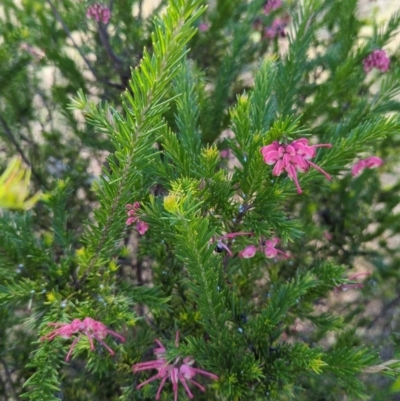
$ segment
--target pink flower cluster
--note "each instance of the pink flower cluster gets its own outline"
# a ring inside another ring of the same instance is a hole
[[[356,163],[352,168],[352,176],[356,176],[360,175],[363,170],[367,168],[375,168],[379,167],[383,165],[383,160],[380,158],[376,156],[372,156],[365,159],[363,159]]]
[[[144,235],[146,231],[147,231],[149,227],[147,223],[143,221],[141,221],[137,215],[137,211],[140,207],[140,203],[139,202],[135,202],[132,204],[127,204],[126,206],[128,217],[126,221],[126,225],[130,225],[136,222],[136,230],[142,235]]]
[[[250,245],[245,248],[239,253],[239,257],[247,259],[252,258],[256,254],[257,250],[264,252],[265,256],[270,259],[275,258],[281,254],[285,259],[291,257],[286,253],[281,250],[276,249],[276,245],[281,241],[276,237],[270,240],[266,240],[264,246],[257,247],[253,245]]]
[[[133,372],[136,373],[140,371],[150,370],[154,369],[159,371],[157,374],[151,377],[137,386],[138,389],[155,380],[159,379],[161,380],[155,399],[159,401],[161,392],[168,378],[171,381],[174,394],[174,401],[178,401],[178,383],[181,383],[190,399],[194,397],[189,387],[187,382],[189,382],[197,387],[202,391],[205,392],[205,388],[197,382],[192,379],[198,374],[217,380],[218,376],[209,372],[193,367],[194,361],[193,357],[176,358],[174,362],[170,363],[167,360],[165,355],[166,349],[162,343],[158,340],[155,340],[159,347],[154,350],[157,359],[149,362],[138,363],[132,366]],[[175,344],[178,348],[179,338],[179,332],[177,332]]]
[[[332,177],[318,166],[309,160],[316,156],[316,148],[323,147],[331,148],[332,144],[327,144],[309,145],[307,138],[301,138],[286,145],[282,144],[275,140],[272,144],[260,148],[265,163],[269,165],[275,165],[272,172],[273,175],[277,176],[281,175],[284,170],[288,174],[289,178],[295,182],[298,194],[302,194],[302,190],[299,184],[297,176],[297,172],[306,172],[310,166],[314,168],[326,176],[329,181]]]
[[[90,344],[90,348],[93,352],[94,348],[93,338],[95,339],[103,345],[108,350],[111,355],[115,354],[113,350],[102,340],[109,334],[121,341],[125,343],[125,338],[113,331],[107,328],[104,324],[89,317],[87,317],[82,321],[76,318],[70,323],[50,323],[47,325],[52,326],[57,328],[41,338],[40,341],[48,340],[52,341],[55,337],[59,336],[65,339],[69,339],[75,334],[83,334],[88,338]],[[81,337],[82,336],[78,335],[74,340],[64,360],[69,361],[72,351]]]
[[[280,0],[269,0],[265,3],[264,8],[264,14],[268,15],[271,12],[281,7],[282,5],[282,1]]]
[[[365,73],[371,72],[370,71],[374,68],[376,68],[382,72],[387,72],[389,68],[390,64],[390,60],[387,54],[384,50],[374,50],[373,52],[366,57],[363,61],[364,69]]]
[[[273,21],[271,26],[265,28],[264,33],[264,37],[270,39],[272,39],[279,36],[282,37],[286,37],[285,30],[284,30],[287,24],[284,20],[280,18],[277,18]]]
[[[95,20],[98,22],[102,22],[106,24],[109,22],[111,16],[111,12],[109,8],[108,7],[101,4],[94,4],[90,6],[89,6],[86,14],[87,18],[90,18]]]

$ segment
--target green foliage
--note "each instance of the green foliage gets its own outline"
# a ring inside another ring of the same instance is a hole
[[[218,375],[218,379],[195,377],[205,389],[188,384],[197,400],[388,400],[398,389],[398,319],[389,315],[399,303],[398,242],[400,226],[396,207],[400,201],[396,171],[400,135],[398,52],[392,52],[389,72],[363,72],[363,61],[375,48],[384,48],[398,32],[400,15],[395,13],[384,27],[359,18],[356,0],[287,1],[269,14],[263,13],[264,0],[218,0],[207,5],[203,0],[171,0],[162,2],[146,17],[142,0],[110,1],[111,21],[101,23],[84,15],[93,2],[23,0],[20,6],[5,0],[0,19],[0,132],[3,165],[16,152],[32,170],[32,190],[41,189],[46,194],[32,212],[0,211],[0,391],[7,400],[149,400],[155,398],[161,381],[161,400],[189,397],[180,380],[177,392],[169,379],[156,370],[131,373],[133,365],[162,359],[177,368],[194,358],[194,367]],[[311,161],[331,175],[331,182],[313,168],[297,173],[303,192],[300,196],[285,170],[278,177],[259,151],[275,141],[283,145],[304,137],[314,144],[332,144],[332,148],[319,149]],[[381,157],[385,165],[352,178],[349,170],[357,160],[374,155]],[[109,332],[100,334],[91,326],[65,332],[71,322],[89,317],[104,324]],[[268,39],[263,32],[280,16],[286,34]],[[241,252],[252,248],[255,254],[248,258]],[[280,238],[271,251],[267,241]],[[72,344],[70,362],[63,361]],[[199,23],[208,24],[208,29],[198,30]],[[380,304],[382,315],[373,310]],[[372,34],[364,35],[369,24]]]

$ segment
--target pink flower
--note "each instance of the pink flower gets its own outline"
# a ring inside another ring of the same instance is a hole
[[[334,288],[334,292],[337,294],[340,291],[346,291],[347,289],[356,288],[363,288],[365,284],[361,283],[350,283],[348,284],[342,284]],[[349,280],[353,280],[357,278],[363,276],[367,276],[371,274],[368,272],[363,272],[361,273],[357,273],[352,275],[348,277]]]
[[[139,234],[144,235],[146,231],[147,231],[149,227],[147,223],[139,220],[136,225],[136,228],[139,233]]]
[[[230,157],[231,151],[229,148],[228,149],[224,149],[219,152],[220,159],[221,158],[226,158]]]
[[[329,181],[332,177],[318,166],[309,160],[316,156],[316,148],[321,147],[331,148],[332,144],[327,144],[309,145],[307,138],[301,138],[286,145],[282,144],[275,140],[272,144],[260,148],[265,163],[269,165],[275,165],[272,172],[273,175],[277,176],[281,175],[284,170],[288,174],[289,178],[294,181],[299,194],[301,194],[302,190],[299,184],[297,176],[297,172],[307,172],[310,166],[317,170],[326,176]]]
[[[271,240],[266,240],[265,245],[264,253],[267,258],[274,258],[278,256],[279,254],[283,256],[285,258],[289,258],[290,256],[284,252],[280,250],[275,248],[276,246],[280,241],[278,238],[274,238]]]
[[[125,206],[127,210],[128,219],[126,221],[126,225],[130,225],[137,221],[138,219],[137,215],[136,214],[137,210],[140,208],[140,204],[137,202],[133,203],[135,204],[128,204]]]
[[[280,18],[276,18],[273,22],[271,26],[265,28],[264,33],[264,37],[270,39],[272,39],[278,36],[283,37],[287,36],[285,34],[284,28],[286,27],[287,23],[281,19]]]
[[[155,340],[159,347],[154,350],[157,359],[149,362],[138,363],[132,366],[133,372],[136,373],[140,371],[150,370],[154,369],[159,371],[157,374],[151,377],[137,386],[138,389],[155,380],[159,379],[161,380],[155,399],[159,401],[161,392],[167,379],[171,381],[174,394],[174,401],[178,401],[178,387],[179,381],[183,386],[190,400],[194,397],[190,390],[188,383],[189,382],[197,387],[204,392],[205,388],[197,382],[192,379],[198,374],[208,377],[214,380],[218,380],[218,376],[206,371],[193,367],[195,360],[191,357],[178,357],[172,362],[168,362],[165,357],[166,348],[164,346],[159,340]],[[179,332],[177,332],[175,343],[178,348],[179,341]]]
[[[209,30],[209,25],[210,24],[206,23],[203,22],[199,24],[198,28],[200,32],[205,32]]]
[[[250,245],[248,246],[240,252],[238,256],[241,258],[245,258],[246,259],[251,258],[256,254],[257,250],[257,249],[254,245]]]
[[[76,318],[70,323],[49,323],[48,326],[53,326],[57,328],[40,339],[41,341],[48,340],[52,340],[57,336],[67,339],[71,338],[73,334],[80,334],[87,336],[92,352],[94,349],[93,339],[95,339],[103,345],[108,350],[111,355],[115,354],[113,350],[102,340],[109,334],[123,342],[125,342],[125,338],[113,331],[107,328],[104,324],[89,317],[87,317],[82,321]],[[74,340],[69,350],[65,360],[69,361],[72,351],[81,337],[82,336],[78,335]]]
[[[376,68],[382,72],[387,72],[389,68],[390,64],[390,60],[387,54],[384,50],[374,50],[373,52],[366,57],[363,61],[364,69],[365,73],[367,73],[373,69],[374,68]]]
[[[127,210],[128,215],[130,216],[134,216],[139,208],[140,208],[140,203],[136,201],[132,204],[128,204],[125,206]]]
[[[130,225],[136,222],[136,230],[140,233],[138,234],[144,235],[145,233],[149,228],[148,224],[145,222],[140,220],[138,216],[137,217],[137,212],[140,207],[140,203],[139,202],[135,202],[132,204],[128,204],[125,206],[127,210],[128,218],[126,221],[126,225]]]
[[[133,217],[129,217],[126,221],[126,225],[130,225],[137,221],[138,218],[135,216],[131,216]]]
[[[108,7],[101,4],[94,4],[90,6],[89,6],[86,14],[87,18],[91,18],[97,21],[98,22],[102,22],[106,24],[108,23],[111,16],[111,12],[109,8]]]
[[[375,168],[379,167],[383,165],[383,160],[380,158],[376,156],[372,156],[365,159],[363,159],[356,163],[352,168],[352,176],[356,176],[360,175],[363,170],[367,168]]]
[[[280,0],[269,0],[265,3],[264,8],[264,14],[268,15],[270,12],[275,10],[281,7],[282,5],[282,1]]]

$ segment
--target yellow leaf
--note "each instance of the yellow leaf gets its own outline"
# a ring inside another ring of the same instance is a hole
[[[22,161],[20,157],[14,157],[9,164],[6,170],[0,177],[0,208],[27,210],[34,206],[41,197],[40,191],[27,200],[29,193],[29,188],[31,172],[29,168],[23,166]]]

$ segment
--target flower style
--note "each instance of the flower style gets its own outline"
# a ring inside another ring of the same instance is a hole
[[[340,291],[347,291],[348,289],[355,288],[363,288],[365,284],[361,283],[350,283],[348,284],[342,284],[334,288],[335,295],[336,294]],[[360,272],[362,273],[357,273],[352,275],[347,278],[350,280],[354,280],[357,278],[363,276],[367,276],[371,274],[368,272]]]
[[[265,241],[265,245],[264,252],[266,257],[269,258],[274,258],[278,256],[279,255],[281,255],[285,258],[290,258],[290,256],[286,253],[281,250],[275,248],[276,246],[280,241],[279,239],[275,237],[274,239],[268,240]]]
[[[113,331],[107,328],[104,324],[89,317],[87,317],[82,321],[76,318],[70,323],[50,323],[47,325],[52,326],[57,328],[41,338],[40,341],[48,340],[52,341],[55,337],[59,336],[65,339],[71,338],[74,334],[82,334],[87,336],[92,352],[94,348],[93,338],[99,342],[108,350],[111,355],[115,355],[115,352],[102,340],[109,334],[121,341],[125,343],[125,338]],[[72,352],[81,336],[79,335],[74,340],[64,360],[69,361]]]
[[[144,235],[148,229],[149,227],[147,223],[143,221],[141,221],[137,215],[137,211],[140,207],[140,203],[139,202],[135,202],[132,204],[128,204],[125,206],[127,210],[128,218],[126,221],[126,225],[130,225],[136,222],[136,230],[140,233],[138,234]]]
[[[297,193],[301,195],[302,191],[298,181],[297,172],[307,172],[310,166],[322,173],[329,181],[332,177],[318,166],[309,160],[316,156],[316,148],[323,147],[331,148],[332,144],[325,144],[309,145],[307,138],[301,138],[286,145],[282,144],[275,140],[272,144],[260,148],[265,163],[269,165],[275,165],[272,172],[273,175],[277,176],[281,175],[283,171],[286,171],[290,179],[294,181],[297,189]]]
[[[149,227],[147,223],[143,221],[138,221],[136,225],[136,228],[139,233],[139,234],[144,235],[148,229]]]
[[[282,5],[282,1],[280,0],[269,0],[265,3],[264,8],[264,14],[267,15],[272,11],[273,11],[281,7]]]
[[[286,35],[284,29],[286,27],[287,23],[283,20],[281,18],[277,18],[273,21],[271,26],[265,28],[264,33],[264,37],[270,39],[272,39],[278,36],[283,37],[287,36]]]
[[[94,4],[90,6],[89,7],[86,14],[87,18],[91,18],[97,21],[98,22],[102,22],[106,24],[109,22],[111,16],[111,12],[109,8],[108,7],[101,4]]]
[[[382,72],[387,72],[389,68],[390,64],[390,60],[387,54],[384,50],[374,50],[373,52],[366,57],[363,61],[364,69],[365,73],[366,73],[370,72],[374,67]]]
[[[229,233],[222,236],[218,238],[217,243],[215,250],[216,252],[220,253],[225,249],[229,255],[229,256],[233,256],[233,254],[230,249],[227,245],[223,243],[223,240],[228,239],[232,239],[238,236],[252,236],[255,234],[252,232],[232,232],[234,233]],[[214,243],[214,238],[210,242]]]
[[[352,168],[352,176],[356,176],[360,175],[363,170],[367,168],[375,168],[379,167],[383,165],[383,160],[380,158],[376,156],[372,156],[365,159],[363,159],[356,163]]]
[[[190,399],[194,397],[188,385],[187,381],[196,386],[202,391],[205,392],[205,388],[193,379],[197,373],[217,381],[218,376],[209,372],[193,367],[195,360],[191,357],[186,357],[184,358],[178,357],[174,362],[170,363],[166,360],[165,355],[166,347],[158,340],[155,341],[159,347],[154,350],[157,359],[152,361],[134,364],[132,367],[134,373],[141,371],[156,369],[158,373],[147,380],[138,385],[137,390],[154,380],[161,379],[160,384],[155,399],[159,401],[161,392],[167,379],[171,380],[174,394],[174,401],[178,401],[178,384],[180,381]],[[178,348],[179,338],[179,330],[176,334],[175,344]]]

